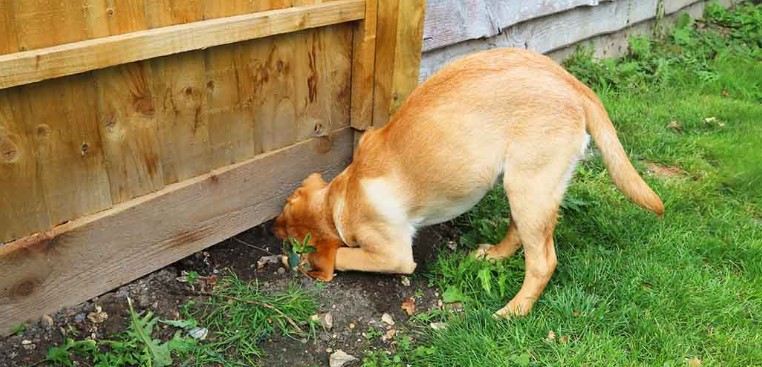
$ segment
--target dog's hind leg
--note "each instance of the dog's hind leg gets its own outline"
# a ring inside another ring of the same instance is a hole
[[[499,243],[495,245],[487,244],[480,244],[478,248],[474,253],[473,256],[477,258],[483,258],[489,260],[497,260],[509,257],[515,253],[521,247],[521,243],[517,226],[513,216],[511,216],[508,230],[504,239]]]
[[[528,147],[523,144],[516,144],[509,149],[504,182],[519,240],[524,249],[526,271],[522,287],[512,300],[503,308],[496,312],[496,316],[525,315],[529,312],[542,293],[556,268],[557,260],[553,237],[559,206],[569,179],[581,154],[579,146],[584,144],[584,134],[567,134],[551,136],[545,144]],[[526,149],[532,149],[533,154],[526,154]]]

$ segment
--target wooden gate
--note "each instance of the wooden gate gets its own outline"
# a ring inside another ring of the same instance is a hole
[[[98,295],[270,219],[279,212],[284,199],[310,172],[321,171],[328,176],[336,175],[351,160],[356,132],[384,124],[417,83],[421,49],[424,0],[199,0],[183,2],[168,0],[88,0],[78,1],[0,0],[0,334],[21,322]]]

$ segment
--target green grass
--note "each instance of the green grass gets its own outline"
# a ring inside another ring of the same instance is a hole
[[[184,306],[182,320],[160,320],[150,311],[140,314],[129,304],[130,317],[126,331],[105,340],[74,340],[68,337],[62,345],[51,347],[43,364],[58,366],[74,366],[77,360],[96,367],[142,366],[159,367],[174,365],[191,366],[255,366],[262,355],[260,343],[276,332],[286,336],[301,337],[314,336],[316,323],[308,319],[317,309],[318,305],[315,296],[292,284],[285,292],[267,293],[261,291],[256,281],[243,282],[233,274],[220,279],[206,301],[199,303],[190,302]],[[163,339],[155,334],[155,326],[161,323],[174,329],[174,337]],[[189,274],[186,279],[194,278],[198,279],[198,275]]]
[[[603,100],[636,167],[643,173],[648,162],[681,169],[682,173],[671,177],[645,177],[665,202],[666,212],[662,220],[631,204],[614,187],[597,155],[581,164],[566,196],[555,238],[560,266],[529,317],[495,321],[490,316],[517,292],[523,279],[524,261],[520,255],[494,265],[469,259],[467,253],[441,254],[429,276],[433,285],[440,287],[446,298],[463,301],[466,310],[462,316],[434,315],[434,319],[447,322],[447,330],[426,332],[412,347],[399,349],[395,361],[390,357],[366,366],[643,366],[682,366],[699,361],[705,366],[762,366],[762,51],[762,7],[749,5],[732,12],[709,5],[706,18],[698,23],[685,16],[666,38],[658,40],[642,37],[631,40],[631,54],[620,60],[593,61],[584,49],[566,64],[567,68],[596,90]],[[464,245],[472,248],[476,243],[500,241],[507,227],[508,205],[499,188],[460,221]]]

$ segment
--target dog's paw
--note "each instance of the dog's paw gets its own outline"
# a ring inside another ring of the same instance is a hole
[[[494,313],[493,316],[494,319],[509,319],[513,317],[517,317],[524,316],[528,315],[534,303],[528,300],[524,301],[519,301],[514,298],[504,307]]]
[[[477,249],[472,252],[471,256],[476,259],[481,260],[483,259],[492,260],[492,259],[489,253],[489,250],[494,247],[493,245],[489,244],[481,244],[479,245],[478,245]]]
[[[312,278],[325,282],[330,282],[334,277],[334,273],[332,272],[318,271],[320,270],[312,270],[314,271],[309,271],[305,274]]]

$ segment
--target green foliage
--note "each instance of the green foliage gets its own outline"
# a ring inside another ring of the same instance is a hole
[[[317,311],[318,306],[315,297],[296,285],[290,285],[286,292],[278,293],[264,293],[256,281],[246,282],[233,275],[220,279],[212,296],[203,303],[191,305],[187,308],[190,316],[209,329],[210,340],[193,351],[196,366],[222,365],[227,366],[251,366],[257,364],[257,360],[263,353],[258,345],[276,331],[286,335],[302,335],[290,323],[288,318],[297,323],[308,323],[309,329],[305,333],[314,334],[316,325],[308,319]]]
[[[78,341],[68,338],[62,346],[50,348],[46,357],[46,361],[57,365],[74,366],[72,358],[75,355],[92,362],[93,367],[102,367],[139,366],[154,367],[165,367],[173,364],[173,355],[183,356],[195,347],[196,342],[193,338],[182,336],[179,330],[170,341],[162,341],[153,337],[154,328],[159,321],[150,311],[141,316],[134,310],[131,300],[128,299],[130,317],[128,329],[113,340],[105,340],[97,341],[89,339]],[[187,323],[182,321],[165,321],[165,323],[179,325]]]
[[[306,254],[316,251],[315,247],[310,244],[311,236],[309,232],[305,237],[303,241],[299,241],[293,237],[289,237],[288,241],[284,243],[284,247],[283,251],[287,256],[288,261],[290,270],[291,269],[297,270],[302,255]]]
[[[26,323],[21,323],[11,328],[11,333],[19,336],[23,335],[29,325]]]

